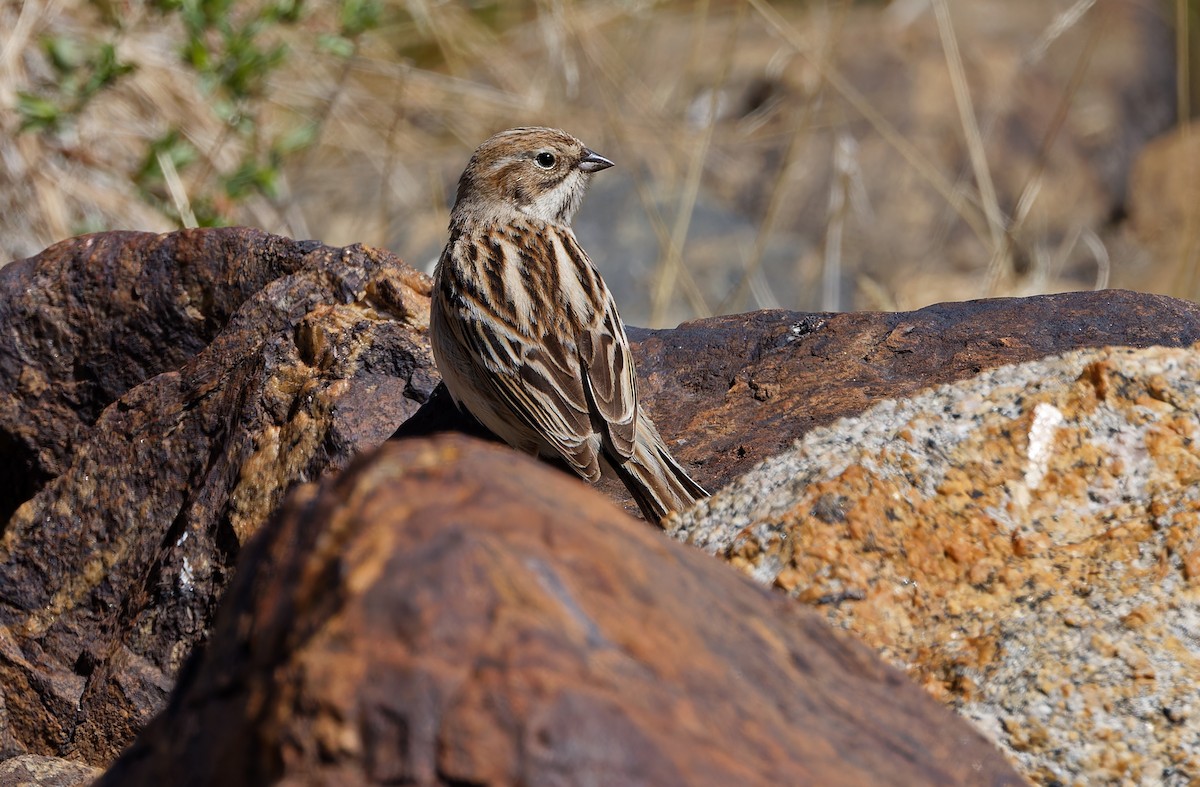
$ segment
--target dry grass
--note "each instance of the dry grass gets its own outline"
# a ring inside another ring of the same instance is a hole
[[[1107,178],[1106,134],[1124,134],[1123,104],[1098,100],[1107,84],[1127,93],[1146,87],[1136,77],[1150,44],[1129,41],[1130,6],[1162,15],[1181,54],[1168,102],[1186,117],[1193,102],[1190,64],[1197,0],[1062,0],[1016,3],[995,0],[897,0],[889,5],[842,2],[795,4],[776,0],[607,3],[565,0],[489,5],[416,0],[383,4],[378,27],[348,38],[349,52],[331,53],[321,37],[337,30],[342,3],[310,2],[298,24],[265,27],[261,42],[286,46],[287,56],[257,95],[230,100],[179,59],[186,33],[177,16],[136,1],[113,6],[69,0],[0,0],[0,125],[0,259],[20,258],[81,231],[123,228],[163,231],[212,218],[336,244],[362,242],[391,248],[421,267],[440,246],[455,178],[471,149],[488,134],[506,126],[537,123],[566,127],[621,164],[592,200],[614,202],[616,214],[585,207],[579,228],[613,243],[587,242],[607,277],[626,277],[627,320],[658,325],[716,312],[775,306],[804,309],[913,308],[936,300],[1121,284],[1197,298],[1197,221],[1188,221],[1178,255],[1155,261],[1109,214],[1123,206],[1123,177]],[[136,66],[53,130],[20,132],[19,92],[54,95],[62,83],[42,43],[51,38],[115,45],[119,58]],[[265,162],[275,188],[231,193],[229,182],[246,161]],[[299,128],[312,135],[312,145],[288,151],[272,169],[270,151]],[[193,156],[190,160],[150,146],[174,130]],[[262,3],[237,3],[233,15],[250,19]],[[588,229],[589,213],[622,217]]]

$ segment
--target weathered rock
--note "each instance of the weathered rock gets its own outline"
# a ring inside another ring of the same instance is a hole
[[[107,762],[161,706],[186,655],[205,639],[218,598],[242,544],[274,510],[288,487],[344,465],[354,453],[378,444],[428,398],[436,380],[423,337],[428,280],[381,251],[296,244],[240,230],[186,232],[175,238],[128,235],[129,250],[105,236],[76,242],[112,252],[93,257],[56,247],[52,255],[143,288],[111,319],[152,332],[173,347],[154,352],[154,342],[132,339],[101,347],[73,339],[74,367],[88,364],[105,383],[62,396],[49,389],[70,386],[65,365],[21,372],[47,382],[17,391],[12,413],[45,405],[77,424],[65,438],[53,422],[20,435],[29,456],[48,456],[66,467],[53,479],[20,482],[40,491],[15,512],[0,543],[0,753],[68,754],[98,765]],[[926,384],[962,378],[986,367],[1089,344],[1182,344],[1200,338],[1197,306],[1171,299],[1110,292],[939,306],[909,314],[812,315],[778,312],[720,318],[661,332],[635,331],[643,398],[680,456],[713,489],[780,450],[813,426],[862,409],[882,397],[908,395]],[[237,259],[259,272],[243,271],[234,291],[266,279],[258,293],[212,305],[187,333],[189,313],[159,309],[162,324],[151,328],[136,302],[176,304],[203,276],[203,253],[211,253],[214,277],[233,275]],[[408,434],[463,425],[463,417],[435,395],[404,428]],[[171,267],[161,256],[171,249],[188,256],[188,276],[135,273]],[[55,307],[66,328],[100,308],[93,293],[85,306]],[[10,347],[49,347],[22,323],[5,335]],[[40,279],[46,303],[76,303]],[[63,261],[57,281],[75,282],[83,273]],[[92,424],[87,408],[102,408]],[[42,270],[36,259],[20,269]]]
[[[809,433],[794,450],[766,462],[678,521],[674,535],[717,554],[748,573],[824,610],[827,620],[852,631],[990,734],[1030,778],[1046,784],[1107,783],[1193,784],[1200,775],[1200,714],[1200,383],[1200,346],[1186,349],[1092,350],[999,369],[901,401],[882,402],[864,414]]]
[[[699,552],[671,543],[568,477],[503,449],[458,437],[393,443],[337,478],[301,489],[245,552],[205,652],[184,674],[168,707],[97,784],[103,785],[320,783],[730,785],[821,783],[1017,784],[1018,778],[983,739],[868,653],[783,597],[763,591]]]
[[[344,465],[357,453],[381,443],[428,396],[435,382],[426,340],[428,279],[384,251],[291,243],[239,230],[214,230],[155,240],[137,235],[83,239],[76,244],[108,251],[94,259],[56,246],[51,255],[95,271],[168,269],[167,249],[187,249],[186,275],[132,277],[129,317],[105,358],[90,358],[86,342],[74,351],[105,383],[81,398],[95,408],[108,396],[120,396],[90,423],[84,407],[71,417],[77,425],[64,446],[53,427],[27,437],[36,454],[58,457],[64,469],[12,515],[0,545],[0,683],[3,688],[0,745],[4,753],[64,754],[100,765],[112,759],[164,702],[178,668],[206,632],[241,545],[275,509],[288,487]],[[258,291],[238,299],[203,295],[228,275],[256,283]],[[182,315],[166,326],[137,313],[137,303],[176,304]],[[67,328],[88,308],[71,306],[49,330],[101,335],[104,323],[87,323],[81,331]],[[44,391],[21,406],[68,413],[70,401]],[[49,371],[28,367],[26,375],[54,388],[67,368],[51,365]],[[67,283],[87,276],[65,262],[57,269]],[[121,393],[122,387],[177,361],[183,363]],[[45,293],[45,301],[75,303],[74,295]],[[198,288],[180,281],[203,281],[206,264],[215,281]],[[45,267],[36,258],[21,265],[36,271]],[[195,312],[187,304],[219,301]],[[120,372],[127,360],[141,371]],[[258,272],[231,273],[244,264]],[[205,348],[205,330],[216,334]]]
[[[21,755],[0,762],[0,787],[83,787],[90,784],[102,773],[100,769],[78,762],[55,757],[50,757],[39,755]]]
[[[299,269],[322,246],[314,242],[299,242],[246,228],[216,231],[184,231],[162,235],[130,232],[101,233],[64,241],[33,257],[0,266],[0,465],[13,469],[0,477],[0,523],[47,481],[65,471],[75,450],[87,437],[101,411],[132,387],[157,374],[174,369],[207,346],[246,299],[272,281]]]
[[[673,330],[629,330],[639,375],[639,392],[675,454],[710,491],[725,485],[763,460],[781,452],[811,429],[860,412],[881,399],[909,396],[923,388],[970,377],[985,369],[1085,347],[1186,345],[1200,340],[1200,306],[1187,301],[1124,291],[1105,291],[942,304],[907,313],[804,314],[774,310],[688,322]],[[401,435],[410,436],[461,427],[476,434],[482,428],[457,413],[447,398],[434,397],[402,428]],[[619,482],[604,482],[603,489],[635,511]]]

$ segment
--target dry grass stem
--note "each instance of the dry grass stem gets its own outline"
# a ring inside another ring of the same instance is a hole
[[[1024,226],[1032,211],[1050,155],[1050,150],[1057,139],[1067,118],[1070,107],[1086,75],[1094,51],[1104,31],[1103,21],[1094,26],[1077,60],[1070,79],[1061,95],[1051,122],[1040,143],[1035,165],[1024,186],[1019,197],[1009,233],[1005,237],[1006,252],[1003,256],[994,255],[987,269],[982,296],[987,297],[993,294],[1004,269],[1003,263],[1010,253],[1013,240]]]
[[[980,133],[957,39],[946,0],[933,0],[933,5],[964,138],[990,235],[992,260],[988,267],[999,266],[1012,267],[1006,238],[1006,221],[1000,208],[990,171],[983,139]]]
[[[857,145],[849,134],[840,134],[837,140],[834,153],[834,174],[829,197],[827,229],[824,238],[821,310],[826,311],[838,311],[841,306],[842,244],[847,218],[850,212],[855,181],[859,172],[857,157]]]
[[[189,198],[173,162],[164,152],[158,152],[156,159],[162,172],[169,192],[182,223],[185,228],[194,228],[198,226],[195,215],[191,207]]]
[[[1190,48],[1191,31],[1188,0],[1175,0],[1176,64],[1176,109],[1177,117],[1183,119],[1191,119],[1190,106],[1191,89],[1190,84],[1191,65]]]
[[[1034,44],[1027,52],[1024,58],[1024,64],[1028,66],[1036,63],[1044,57],[1054,42],[1071,29],[1078,25],[1095,4],[1097,0],[1077,0],[1074,4],[1060,14],[1047,26]]]
[[[694,210],[707,155],[717,123],[719,97],[731,71],[736,42],[745,16],[745,4],[739,4],[738,11],[727,37],[717,77],[710,89],[708,115],[703,124],[699,139],[693,144],[687,174],[681,194],[679,207],[669,240],[669,244],[662,255],[651,303],[650,322],[655,328],[663,323],[682,265],[683,250]],[[706,12],[706,2],[701,8]]]
[[[796,30],[764,0],[747,0],[769,25],[815,67],[821,75],[873,128],[883,139],[899,153],[909,166],[928,182],[959,215],[981,240],[987,241],[989,234],[977,200],[972,200],[960,190],[946,177],[889,121],[870,103],[868,99],[832,66],[812,59],[804,52],[803,40]]]
[[[1101,290],[1108,288],[1111,274],[1111,259],[1107,248],[1103,241],[1091,228],[1086,227],[1081,230],[1081,240],[1091,253],[1095,261],[1097,270],[1094,289]]]

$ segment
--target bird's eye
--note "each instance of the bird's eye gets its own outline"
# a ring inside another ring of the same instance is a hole
[[[555,165],[556,159],[553,153],[543,151],[536,156],[535,159],[537,165],[545,169],[550,169]]]

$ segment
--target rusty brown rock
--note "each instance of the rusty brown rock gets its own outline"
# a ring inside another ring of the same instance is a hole
[[[93,423],[50,388],[68,386],[65,367],[21,372],[50,382],[21,390],[14,414],[46,404],[77,424],[66,443],[53,424],[20,437],[70,461],[56,478],[27,484],[42,490],[15,513],[0,544],[0,672],[5,711],[0,717],[0,753],[64,754],[104,764],[161,705],[184,658],[206,635],[217,599],[240,549],[292,485],[343,465],[350,456],[383,440],[430,394],[435,382],[423,336],[428,280],[385,253],[356,247],[339,250],[234,229],[158,237],[135,235],[92,238],[99,249],[126,238],[132,251],[116,244],[108,258],[52,251],[88,269],[134,271],[167,263],[138,261],[138,254],[163,254],[165,248],[192,249],[191,276],[202,281],[200,249],[208,249],[216,279],[243,264],[262,268],[246,280],[268,280],[257,293],[212,307],[214,338],[204,350],[193,350],[205,334],[160,351],[165,372],[146,362],[121,378],[122,359],[155,355],[142,345],[76,348],[73,364],[94,362],[109,384],[92,390],[89,408],[117,395]],[[859,411],[878,398],[906,395],[925,385],[960,378],[990,366],[1080,346],[1107,344],[1183,344],[1198,338],[1197,306],[1172,299],[1109,292],[938,306],[909,314],[806,315],[770,311],[688,324],[675,331],[634,331],[645,400],[662,428],[701,480],[715,487],[783,448],[814,425]],[[403,429],[412,433],[464,424],[462,417],[435,396]],[[179,278],[136,278],[145,302],[172,302]],[[130,317],[114,316],[116,322],[148,319],[130,304]],[[96,306],[63,312],[83,321]],[[61,282],[83,275],[66,265]],[[69,302],[67,296],[45,292],[42,299]],[[25,336],[23,323],[7,335]],[[158,280],[169,294],[151,292]]]
[[[391,444],[335,479],[301,489],[245,553],[206,651],[184,674],[169,706],[97,784],[101,785],[423,784],[769,785],[807,783],[1019,784],[1017,777],[982,738],[856,644],[818,622],[815,615],[757,587],[720,564],[626,517],[593,490],[503,448],[456,436]]]
[[[857,413],[882,399],[908,396],[923,388],[970,377],[983,370],[1080,348],[1106,346],[1182,346],[1200,340],[1200,306],[1184,300],[1117,290],[940,304],[908,313],[865,312],[829,314],[765,311],[693,321],[670,330],[629,329],[639,375],[639,392],[673,450],[699,481],[714,491],[765,459],[774,456],[811,429]],[[478,432],[481,428],[459,415],[448,401],[436,396],[400,430],[403,437],[455,428]],[[628,504],[628,497],[618,482],[604,482],[604,491]]]
[[[224,323],[209,343],[200,327],[190,340],[184,326],[148,328],[140,315],[122,331],[152,333],[110,350],[96,368],[120,367],[129,357],[147,359],[140,370],[106,383],[104,396],[119,396],[90,423],[84,410],[74,415],[73,445],[59,445],[53,428],[37,434],[66,465],[9,519],[0,547],[0,672],[5,712],[0,718],[0,748],[6,753],[66,754],[99,765],[111,760],[163,703],[181,663],[204,635],[241,546],[274,510],[289,487],[345,465],[354,454],[379,444],[427,398],[435,382],[426,340],[428,279],[384,251],[297,244],[242,230],[212,230],[154,242],[140,235],[93,238],[79,242],[109,251],[104,259],[67,255],[57,246],[53,258],[71,258],[86,268],[143,270],[158,265],[164,248],[192,248],[189,276],[203,281],[204,252],[214,280],[206,285],[220,291],[222,277],[244,264],[261,270],[236,275],[263,282],[236,307],[232,298],[194,317]],[[187,289],[177,277],[139,279],[139,302],[173,302]],[[20,405],[66,413],[65,400],[47,394]],[[28,373],[48,382],[64,370],[53,367]],[[41,298],[67,302],[71,295],[46,293]],[[177,362],[139,385],[135,380]],[[84,332],[101,332],[102,323],[88,324]],[[37,259],[24,267],[41,270]]]
[[[687,461],[705,460],[702,474],[720,486],[786,447],[810,429],[862,411],[879,400],[906,396],[928,387],[967,378],[983,370],[1080,348],[1106,346],[1186,346],[1200,339],[1200,306],[1189,301],[1119,290],[937,304],[909,313],[858,312],[816,316],[781,312],[758,312],[684,324],[674,331],[640,334],[638,361],[646,367],[641,388],[659,405],[653,411],[666,433],[688,437],[680,452]]]
[[[164,234],[114,232],[85,236],[58,243],[38,255],[0,267],[0,417],[0,465],[14,469],[0,478],[0,523],[50,479],[62,473],[102,410],[133,386],[157,374],[175,368],[207,346],[243,302],[269,282],[298,269],[321,244],[295,241],[245,227],[218,231],[195,230]]]

